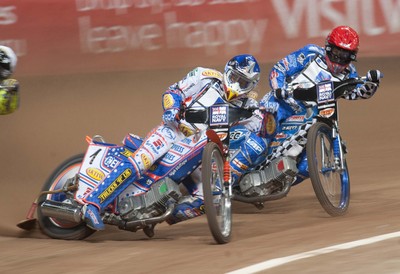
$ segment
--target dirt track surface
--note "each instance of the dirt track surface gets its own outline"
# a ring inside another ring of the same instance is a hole
[[[161,108],[161,94],[167,86],[184,76],[187,70],[157,72],[123,73],[116,75],[99,75],[43,77],[29,77],[21,79],[22,99],[20,110],[12,115],[0,117],[1,174],[0,185],[0,273],[104,273],[109,271],[114,273],[226,273],[257,263],[385,234],[400,231],[400,184],[399,161],[400,143],[398,139],[400,128],[397,121],[400,96],[398,88],[399,60],[379,59],[359,60],[358,69],[360,74],[365,74],[368,68],[379,68],[386,74],[378,94],[370,100],[353,102],[341,101],[341,130],[349,148],[348,162],[351,179],[351,205],[347,216],[337,218],[329,217],[320,206],[314,194],[309,180],[293,188],[287,198],[267,203],[262,211],[248,204],[234,203],[233,241],[226,245],[216,245],[209,231],[205,216],[171,226],[165,224],[157,225],[154,239],[149,239],[140,231],[136,233],[123,231],[108,226],[106,231],[96,233],[83,241],[64,241],[50,239],[40,233],[38,228],[31,232],[25,232],[16,227],[16,223],[24,219],[31,204],[44,182],[57,165],[70,156],[85,151],[85,135],[102,134],[110,143],[118,143],[128,131],[142,136],[160,122]],[[273,273],[400,273],[400,238],[396,237],[388,240],[301,259],[272,268],[264,272]],[[260,95],[263,95],[267,85],[266,76],[268,64],[264,66]]]

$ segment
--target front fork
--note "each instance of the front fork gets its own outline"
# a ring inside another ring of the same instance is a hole
[[[232,191],[231,174],[230,161],[229,154],[228,152],[226,157],[224,157],[223,179],[223,186],[225,190],[227,190],[229,197],[232,197]]]
[[[335,166],[335,170],[341,171],[345,169],[345,152],[342,143],[342,139],[339,133],[338,129],[337,124],[336,125],[332,127],[333,148],[334,152]]]

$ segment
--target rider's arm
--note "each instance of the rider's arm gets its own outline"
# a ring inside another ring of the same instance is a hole
[[[256,99],[248,97],[249,98],[245,98],[243,108],[251,109],[255,109],[252,116],[249,118],[240,121],[238,124],[240,124],[247,128],[250,131],[254,132],[258,134],[260,131],[261,126],[263,117],[262,113],[256,108],[259,108],[259,104]],[[244,99],[240,99],[238,100],[242,100]]]
[[[164,123],[174,126],[179,126],[181,117],[180,116],[180,110],[184,107],[187,100],[191,101],[190,99],[197,96],[200,93],[206,90],[214,79],[218,79],[222,80],[222,74],[216,70],[198,67],[188,73],[184,78],[170,87],[163,95],[163,107],[164,111],[163,118]],[[184,132],[185,135],[190,134],[190,132],[188,133]]]
[[[193,96],[196,92],[198,84],[200,81],[199,73],[201,73],[201,68],[196,68],[189,72],[183,79],[176,83],[170,86],[168,90],[163,94],[162,104],[164,112],[162,118],[164,123],[171,126],[178,127],[180,119],[180,113],[181,109],[184,105],[185,99]]]
[[[382,73],[378,70],[371,70],[367,72],[366,80],[367,80],[364,84],[360,84],[350,92],[346,95],[343,97],[348,100],[368,99],[370,98],[374,95],[378,88],[380,80],[383,76]],[[351,64],[349,68],[350,70],[349,78],[357,78],[358,74],[354,66],[352,65]]]
[[[277,62],[273,67],[269,75],[269,81],[271,89],[283,89],[286,87],[286,83],[289,78],[294,76],[301,72],[308,64],[308,63],[312,61],[316,55],[323,55],[323,49],[317,45],[309,44],[304,47],[298,50],[291,53],[284,58]]]

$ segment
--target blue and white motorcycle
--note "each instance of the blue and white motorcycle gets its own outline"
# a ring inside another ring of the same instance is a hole
[[[38,197],[33,203],[25,219],[16,226],[26,230],[32,230],[37,222],[42,232],[49,237],[58,239],[77,240],[83,239],[96,232],[87,226],[82,217],[83,198],[105,178],[121,161],[121,155],[131,154],[138,149],[143,140],[138,136],[131,134],[124,139],[124,145],[108,144],[101,136],[87,137],[88,147],[86,153],[73,156],[58,166],[44,184]],[[101,213],[102,219],[105,224],[116,226],[120,229],[135,232],[142,229],[148,237],[153,237],[155,225],[165,221],[170,217],[179,200],[183,196],[179,184],[192,179],[193,171],[201,165],[203,149],[209,140],[205,130],[201,130],[196,134],[188,137],[177,143],[138,180],[129,186]],[[231,117],[231,123],[252,116],[252,111],[232,106],[225,102],[218,92],[214,90],[215,95],[197,101],[183,111],[187,121],[204,128],[215,125],[220,127],[222,118],[226,118],[226,111],[230,109],[236,113],[235,117]],[[227,139],[229,129],[224,126],[227,131],[218,133],[217,138]],[[38,218],[33,218],[36,212]]]
[[[247,172],[236,185],[232,185],[230,181],[229,156],[235,146],[235,142],[241,143],[244,135],[240,128],[232,128],[230,142],[222,142],[212,133],[208,132],[210,141],[206,146],[203,153],[202,168],[204,199],[208,221],[212,233],[217,243],[226,243],[230,241],[232,229],[232,217],[231,200],[254,204],[257,208],[262,209],[265,202],[284,198],[293,186],[309,178],[320,204],[330,216],[340,216],[346,214],[350,200],[350,177],[346,159],[347,149],[339,130],[338,104],[337,100],[344,96],[358,85],[365,82],[365,77],[338,82],[323,81],[311,88],[301,91],[301,97],[307,97],[309,101],[304,111],[287,118],[281,125],[270,144],[268,155],[257,167]],[[270,116],[265,126],[273,131],[276,124],[272,114],[265,114]],[[291,90],[294,96],[299,93],[294,92],[299,84],[292,83]]]

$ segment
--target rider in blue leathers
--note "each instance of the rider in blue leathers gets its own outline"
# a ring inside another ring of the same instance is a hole
[[[307,98],[302,98],[305,100],[297,100],[293,98],[293,93],[288,87],[288,83],[298,83],[298,88],[307,89],[322,81],[327,80],[338,82],[351,78],[359,77],[355,67],[351,62],[356,60],[359,47],[359,37],[356,31],[350,27],[346,26],[337,26],[327,36],[324,48],[313,44],[310,44],[296,51],[291,53],[276,63],[273,67],[269,75],[269,81],[272,91],[266,94],[262,99],[260,104],[268,112],[274,114],[276,121],[276,129],[279,129],[280,123],[290,116],[294,115],[304,109]],[[378,70],[369,70],[366,77],[372,84],[367,82],[357,86],[346,95],[345,99],[351,100],[362,99],[367,99],[373,96],[377,89],[383,74]],[[290,137],[291,142],[286,142],[285,147],[280,147],[279,154],[274,155],[275,157],[282,155],[297,156],[305,142],[306,135],[306,131],[302,131]]]
[[[83,217],[89,227],[96,230],[104,230],[104,224],[100,215],[116,197],[124,191],[128,186],[142,177],[155,162],[170,151],[173,145],[187,138],[193,138],[188,141],[194,141],[194,135],[205,130],[207,125],[191,124],[185,120],[182,111],[185,107],[194,105],[207,106],[217,103],[221,100],[235,106],[244,108],[258,106],[257,101],[248,95],[258,83],[260,75],[260,69],[256,60],[253,56],[245,54],[236,56],[227,62],[223,74],[213,69],[199,67],[189,72],[185,78],[174,84],[163,94],[162,101],[164,112],[162,118],[163,122],[148,134],[136,151],[130,152],[128,146],[117,152],[119,157],[123,159],[102,182],[81,200],[85,203],[82,209]],[[169,223],[173,223],[201,215],[203,212],[202,207],[203,203],[201,195],[197,195],[199,191],[194,186],[190,191],[193,196],[184,200],[177,206]],[[256,114],[242,123],[251,131],[258,132],[262,114]],[[251,154],[259,154],[265,150],[266,144],[261,139],[256,141],[249,141]],[[197,157],[202,150],[198,149],[191,157]],[[130,140],[129,134],[124,140]],[[258,146],[257,151],[253,149]]]

